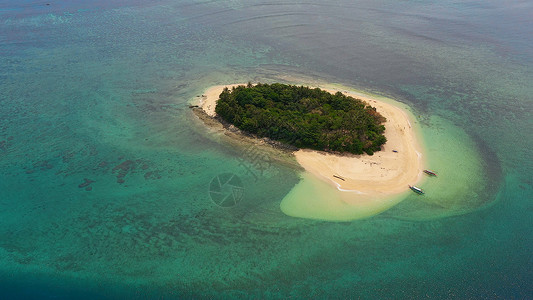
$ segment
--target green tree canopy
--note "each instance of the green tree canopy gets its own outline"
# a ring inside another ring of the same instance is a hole
[[[216,113],[224,120],[247,132],[261,137],[265,137],[298,147],[334,152],[347,152],[357,154],[365,152],[370,155],[379,150],[386,140],[384,134],[385,128],[382,124],[386,120],[375,109],[361,100],[340,93],[332,94],[317,88],[312,89],[308,87],[282,84],[278,83],[270,84],[258,84],[254,86],[250,84],[223,90],[216,105]]]

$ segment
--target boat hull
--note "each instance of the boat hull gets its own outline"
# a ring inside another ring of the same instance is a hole
[[[435,176],[436,178],[437,174],[435,172],[428,170],[424,170],[423,172],[430,176]]]
[[[424,193],[425,192],[421,189],[415,186],[410,186],[409,184],[409,188],[414,192],[420,195],[423,195]]]

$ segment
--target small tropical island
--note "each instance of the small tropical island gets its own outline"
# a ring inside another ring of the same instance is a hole
[[[274,157],[284,157],[288,153],[306,172],[301,174],[302,180],[285,196],[280,205],[281,210],[289,216],[329,220],[352,220],[377,214],[395,205],[409,193],[409,186],[421,180],[424,168],[423,149],[418,142],[419,137],[411,123],[412,117],[407,106],[391,99],[378,96],[373,96],[347,88],[326,84],[314,88],[277,83],[260,84],[234,84],[213,86],[207,89],[192,107],[204,124],[215,129],[214,134],[222,133],[230,139],[232,145],[247,147],[253,142]],[[277,147],[279,143],[292,146],[288,147]]]
[[[249,85],[234,86],[230,89],[226,87],[219,96],[215,110],[216,114],[225,121],[248,133],[254,134],[260,137],[264,137],[297,147],[329,152],[359,154],[366,153],[370,155],[379,150],[387,140],[384,134],[385,128],[383,124],[386,120],[375,108],[360,100],[339,92],[332,94],[319,88],[315,88],[277,83]]]

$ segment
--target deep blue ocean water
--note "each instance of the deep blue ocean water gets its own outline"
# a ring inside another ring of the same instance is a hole
[[[533,30],[533,3],[526,1],[336,1],[332,3],[321,1],[17,1],[0,2],[0,299],[206,298],[438,298],[527,299],[533,297],[533,162]],[[485,188],[477,194],[486,204],[460,215],[413,220],[408,212],[432,210],[412,201],[405,201],[387,212],[368,219],[349,222],[325,222],[287,217],[280,211],[279,203],[299,180],[298,172],[278,163],[253,176],[243,168],[240,150],[211,136],[187,106],[209,86],[234,82],[269,81],[303,76],[387,95],[411,106],[423,126],[434,129],[431,116],[441,117],[462,129],[472,138],[483,160]],[[238,173],[245,193],[239,205],[223,209],[210,200],[211,179],[222,173]]]

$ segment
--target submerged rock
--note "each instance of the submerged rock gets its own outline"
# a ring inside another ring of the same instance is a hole
[[[89,187],[90,184],[94,182],[95,182],[95,181],[85,178],[84,177],[84,182],[78,185],[79,188]]]

